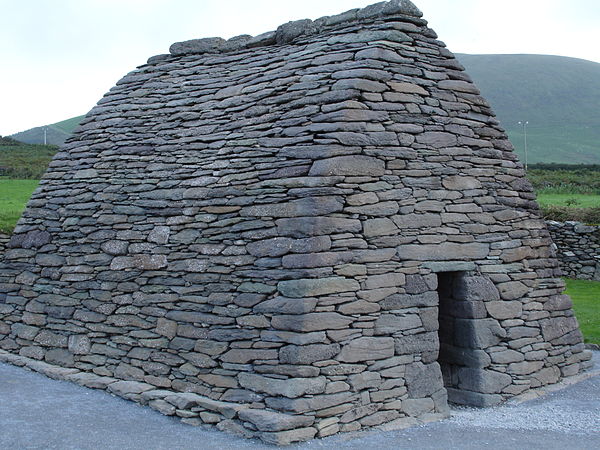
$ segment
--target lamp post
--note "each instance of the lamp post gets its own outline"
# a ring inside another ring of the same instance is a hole
[[[528,166],[528,159],[527,138],[527,129],[528,121],[520,121],[517,123],[523,127],[524,138],[524,142],[525,162],[525,169],[527,172]]]

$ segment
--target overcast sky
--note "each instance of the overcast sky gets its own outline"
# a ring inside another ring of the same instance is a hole
[[[84,114],[124,75],[156,54],[167,53],[171,43],[195,38],[219,36],[226,38],[241,34],[255,35],[270,30],[287,21],[308,18],[314,19],[375,3],[375,0],[61,0],[0,0],[0,135],[6,135]],[[600,0],[415,0],[430,25],[454,53],[532,53],[568,56],[600,62]]]

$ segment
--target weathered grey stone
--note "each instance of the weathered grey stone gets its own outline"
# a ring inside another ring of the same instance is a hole
[[[368,277],[364,283],[366,289],[376,289],[388,287],[397,287],[405,285],[405,274],[401,273],[388,273],[386,274],[376,275],[372,275]]]
[[[488,302],[500,300],[500,295],[494,283],[488,278],[480,276],[468,276],[459,278],[458,282],[454,286],[454,296],[459,299],[474,301],[481,301]]]
[[[255,311],[260,313],[287,314],[303,314],[311,312],[315,309],[317,302],[317,298],[289,298],[280,296],[260,303],[254,307]]]
[[[285,268],[292,268],[290,269],[301,268],[330,267],[350,262],[353,260],[353,254],[350,252],[325,252],[321,253],[296,254],[287,255],[282,258],[282,266]]]
[[[274,330],[265,330],[267,331],[262,331],[260,335],[262,340],[269,342],[281,342],[304,346],[308,344],[320,343],[326,341],[326,335],[324,331],[307,333],[306,332],[298,333],[286,331]]]
[[[150,270],[155,270],[163,268],[167,266],[167,259],[165,255],[137,255],[133,256],[118,256],[114,258],[110,266],[111,270],[119,270],[137,268],[135,269]]]
[[[513,350],[508,349],[503,351],[495,352],[491,353],[491,360],[495,363],[505,364],[513,362],[519,362],[524,360],[524,355],[520,352]]]
[[[440,343],[440,355],[445,355],[440,357],[440,361],[447,361],[452,363],[452,364],[475,368],[482,368],[490,365],[491,361],[498,362],[495,358],[496,354],[505,352],[492,353],[491,359],[486,351],[469,348],[456,347],[445,343]]]
[[[118,381],[108,385],[108,391],[116,395],[125,397],[131,394],[139,394],[146,391],[154,389],[154,386],[148,384],[135,381]]]
[[[249,422],[255,425],[258,430],[271,432],[276,431],[281,431],[310,426],[314,423],[314,418],[308,416],[283,414],[271,411],[248,408],[240,411],[239,416],[241,420]]]
[[[348,379],[353,391],[361,391],[365,389],[377,387],[381,384],[381,375],[376,372],[367,372],[369,371],[358,374],[351,375]]]
[[[292,399],[280,397],[267,398],[266,403],[268,407],[281,411],[296,413],[305,413],[309,411],[315,411],[333,407],[351,402],[356,399],[359,395],[349,392],[326,395],[316,395],[310,398],[302,398]]]
[[[345,329],[352,323],[353,319],[334,312],[322,312],[320,313],[311,313],[299,315],[284,315],[274,316],[271,323],[272,327],[277,329],[301,332],[306,332],[326,330]]]
[[[564,335],[574,330],[578,329],[578,325],[577,321],[575,317],[558,317],[546,319],[540,322],[542,333],[546,341],[551,341]]]
[[[173,55],[199,54],[206,53],[218,53],[224,46],[226,41],[221,38],[205,38],[203,39],[195,39],[187,41],[175,43],[170,47],[169,52]]]
[[[334,217],[298,217],[300,218],[279,219],[276,221],[278,233],[283,236],[299,237],[298,238],[322,235],[333,234],[343,232],[360,232],[362,228],[361,222],[355,219],[351,219]]]
[[[350,410],[341,416],[340,421],[342,423],[347,423],[352,422],[368,415],[374,414],[376,412],[381,408],[380,404],[370,403],[372,404],[357,407]]]
[[[107,389],[108,385],[117,381],[111,377],[106,377],[100,376],[90,373],[79,372],[67,376],[66,379],[86,387],[94,389]]]
[[[159,244],[167,244],[169,240],[170,232],[170,227],[164,226],[157,226],[149,233],[148,237],[148,241],[153,242]]]
[[[422,398],[431,395],[443,387],[442,376],[439,364],[437,363],[426,364],[418,363],[409,364],[406,369],[405,378],[409,396],[411,398]]]
[[[439,349],[439,339],[436,334],[438,333],[430,332],[428,333],[421,333],[413,335],[399,337],[395,337],[394,340],[395,352],[399,355],[406,355],[427,352],[437,352]]]
[[[510,375],[493,371],[474,368],[458,368],[459,388],[482,393],[492,394],[500,392],[512,382],[512,378]]]
[[[279,355],[280,360],[282,363],[295,364],[311,364],[315,362],[331,359],[339,353],[341,347],[337,344],[315,344],[311,345],[304,345],[300,346],[294,345],[289,345],[281,349]]]
[[[479,90],[471,83],[466,81],[460,80],[443,80],[438,83],[438,87],[441,89],[451,90],[456,91],[470,93],[475,94],[479,94]]]
[[[347,176],[380,176],[384,174],[385,170],[385,162],[377,158],[359,155],[353,155],[349,156],[340,156],[332,158],[318,160],[314,162],[309,173],[310,176],[332,176],[336,175]]]
[[[249,389],[255,392],[265,393],[272,396],[282,396],[290,398],[295,398],[310,394],[319,394],[325,392],[326,381],[325,377],[307,378],[292,378],[283,380],[250,373],[239,373],[238,378],[239,382],[242,387]]]
[[[497,405],[503,401],[502,395],[496,394],[487,394],[452,388],[447,388],[448,394],[448,400],[453,403],[478,407],[488,407]]]
[[[344,208],[339,198],[327,197],[315,197],[310,198],[295,200],[283,203],[278,203],[250,206],[241,210],[240,213],[242,216],[275,217],[292,217],[315,216],[319,216],[340,211]]]
[[[274,257],[281,256],[287,253],[291,250],[294,239],[278,237],[276,238],[268,239],[266,240],[253,242],[247,245],[248,252],[254,256],[261,257]]]
[[[310,279],[302,279],[285,281],[279,282],[277,288],[282,295],[286,297],[299,298],[309,297],[355,291],[359,290],[360,286],[355,280],[341,277],[330,277],[332,278]]]
[[[406,314],[402,315],[388,314],[383,314],[375,321],[375,329],[374,331],[375,335],[392,335],[396,333],[411,330],[422,326],[422,321],[418,314]]]
[[[515,301],[493,301],[484,303],[486,308],[491,317],[500,320],[517,318],[521,316],[522,310],[522,306],[521,302]]]
[[[380,303],[382,310],[394,310],[412,307],[423,307],[434,306],[438,304],[438,295],[436,291],[424,292],[426,293],[413,295],[407,294],[395,294],[387,297]]]
[[[533,373],[539,371],[544,365],[544,361],[523,361],[521,362],[516,362],[509,364],[506,372],[519,375],[525,375]]]
[[[326,42],[331,45],[341,43],[353,43],[370,42],[380,40],[396,42],[400,43],[412,40],[406,34],[396,30],[380,30],[375,31],[364,31],[353,34],[334,36]]]
[[[68,367],[72,367],[74,364],[74,359],[72,353],[65,349],[58,348],[56,349],[52,349],[47,351],[45,355],[45,359],[48,363],[61,366]]]
[[[116,240],[110,240],[112,241],[107,241],[101,244],[101,249],[106,253],[110,255],[126,255],[129,246],[129,242]]]
[[[367,314],[377,312],[381,309],[381,306],[376,303],[371,302],[363,300],[353,302],[344,304],[339,309],[340,313],[347,315],[362,314]]]
[[[342,350],[338,358],[340,361],[353,363],[372,360],[376,360],[388,358],[394,355],[394,339],[387,337],[383,338],[371,337],[360,337],[362,338],[355,339],[342,346]]]
[[[402,230],[410,228],[414,228],[419,229],[429,227],[437,227],[441,226],[442,222],[440,216],[437,214],[406,214],[404,215],[398,215],[393,217],[392,219],[398,228]]]
[[[277,445],[281,446],[288,445],[294,442],[305,441],[314,438],[317,432],[316,428],[308,427],[303,428],[297,428],[292,430],[275,432],[264,432],[259,434],[260,439],[269,444]]]
[[[522,298],[530,289],[521,282],[517,281],[513,281],[511,282],[501,283],[497,286],[500,293],[501,298],[505,300],[509,300],[518,299]]]
[[[24,234],[20,234],[16,233],[12,235],[8,244],[7,243],[7,247],[12,248],[22,248],[26,249],[35,248],[39,248],[51,242],[52,242],[52,236],[49,232],[45,231],[37,231],[30,231]]]
[[[363,226],[364,230],[364,234],[366,238],[372,237],[392,235],[398,232],[398,228],[393,221],[387,218],[378,218],[376,219],[371,219],[364,222]]]
[[[558,311],[567,310],[572,308],[572,301],[568,295],[557,295],[549,298],[544,304],[544,310],[551,311]]]
[[[402,412],[410,416],[417,417],[421,416],[426,413],[433,411],[434,407],[435,407],[434,402],[431,398],[422,398],[420,399],[406,399],[402,400]]]
[[[463,244],[447,242],[448,243],[436,244],[410,245],[405,245],[398,247],[398,257],[402,260],[408,260],[427,261],[436,260],[440,261],[449,260],[459,260],[484,259],[489,253],[489,245],[482,243],[467,243]]]
[[[87,354],[90,352],[91,346],[91,341],[87,335],[71,335],[68,339],[68,348],[71,353],[76,355]]]
[[[506,336],[506,332],[498,323],[495,319],[455,319],[454,339],[456,344],[461,347],[484,349],[496,345]]]
[[[439,148],[450,147],[457,145],[457,138],[454,134],[443,132],[430,131],[432,132],[425,132],[419,135],[418,135],[416,139],[418,143],[429,145],[435,148]]]
[[[465,176],[451,176],[447,177],[442,180],[442,185],[447,189],[452,190],[456,190],[460,191],[474,189],[479,189],[482,187],[481,183],[477,178]]]
[[[276,350],[248,349],[232,349],[220,356],[220,361],[238,364],[245,364],[257,360],[270,360],[277,359],[278,355]],[[217,364],[211,359],[206,360],[203,356],[203,361],[206,365],[203,367],[215,367]],[[195,365],[199,366],[196,362]]]

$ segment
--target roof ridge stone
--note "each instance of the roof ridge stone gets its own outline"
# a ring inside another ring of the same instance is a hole
[[[288,44],[301,37],[318,34],[324,31],[354,22],[370,22],[386,16],[394,16],[401,15],[418,20],[426,24],[422,18],[422,12],[409,0],[391,0],[377,3],[361,8],[353,9],[337,15],[325,16],[315,20],[307,19],[292,21],[281,25],[274,31],[270,31],[256,36],[244,35],[237,36],[227,40],[219,37],[214,37],[195,39],[175,43],[171,45],[169,50],[170,54],[176,56],[213,53],[227,53],[245,49],[274,45],[283,45]]]

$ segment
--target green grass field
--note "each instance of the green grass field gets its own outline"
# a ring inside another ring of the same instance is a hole
[[[574,311],[585,339],[585,342],[600,345],[600,282],[582,280],[566,279],[567,287],[566,293],[572,297]]]
[[[10,233],[24,210],[26,204],[39,182],[38,180],[26,180],[0,179],[0,231]]]
[[[556,205],[559,206],[569,206],[581,208],[596,208],[600,207],[600,195],[576,194],[564,194],[546,193],[542,192],[537,195],[538,203],[542,206]]]

